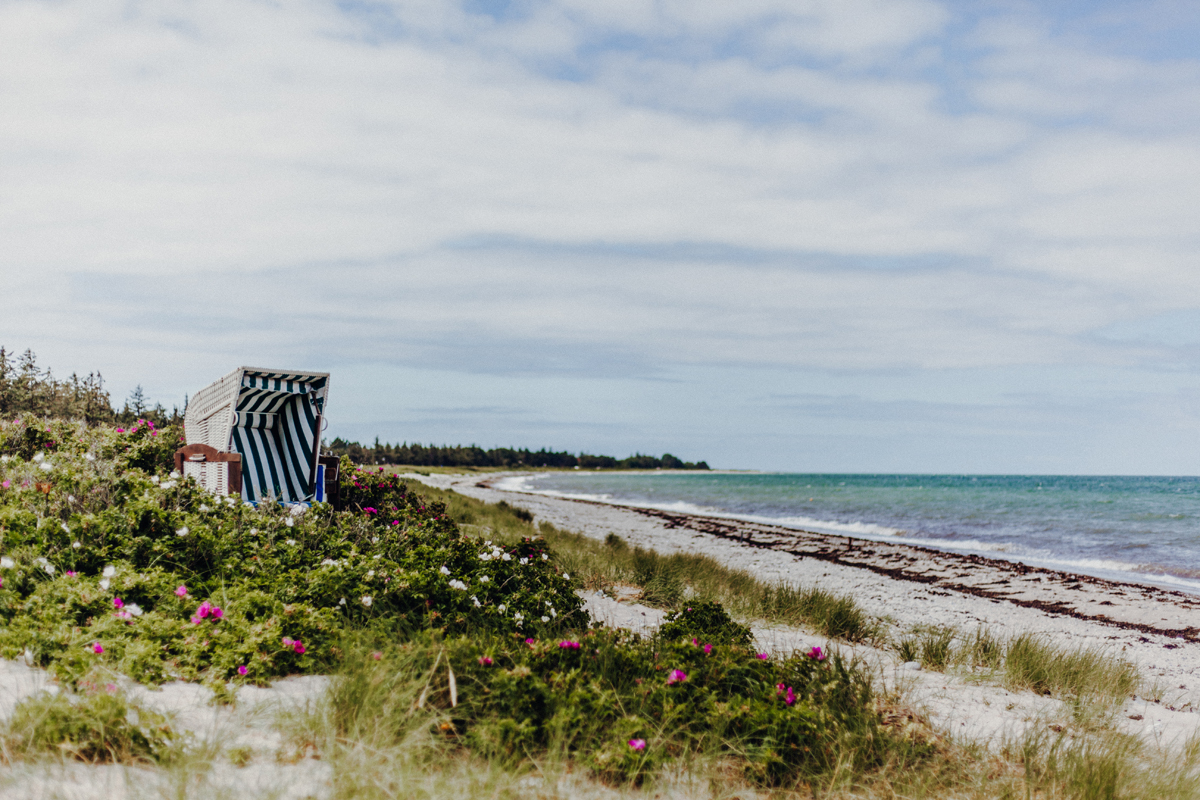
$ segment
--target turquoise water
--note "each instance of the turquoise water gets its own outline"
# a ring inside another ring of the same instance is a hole
[[[507,488],[685,512],[727,516],[823,532],[894,541],[1006,559],[1073,572],[1164,586],[1200,594],[1200,477],[851,475],[727,473],[602,473],[580,472],[542,474],[506,479]]]

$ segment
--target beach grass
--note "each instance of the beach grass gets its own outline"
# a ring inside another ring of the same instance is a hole
[[[764,583],[747,571],[729,568],[710,556],[690,553],[661,554],[652,550],[630,546],[614,532],[601,541],[578,533],[564,531],[543,520],[535,524],[532,513],[504,502],[488,503],[448,490],[438,489],[414,482],[412,489],[446,504],[448,515],[472,532],[509,540],[539,535],[552,545],[562,566],[589,590],[610,591],[621,585],[638,587],[640,603],[661,608],[673,608],[690,599],[715,600],[741,619],[771,623],[806,626],[827,637],[853,642],[867,640],[880,634],[879,622],[866,613],[851,597],[832,593],[815,586],[804,587]]]

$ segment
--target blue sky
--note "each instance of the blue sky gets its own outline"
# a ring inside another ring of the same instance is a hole
[[[138,385],[169,406],[240,363],[332,371],[331,437],[674,454],[728,468],[839,471],[1200,474],[1200,52],[1200,10],[1188,2],[941,3],[924,0],[441,2],[38,2],[0,2],[0,344],[33,350],[59,373],[102,369],[117,397]]]

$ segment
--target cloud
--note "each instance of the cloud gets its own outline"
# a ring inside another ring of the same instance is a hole
[[[1177,346],[1102,332],[1196,309],[1200,142],[1195,131],[1200,62],[1175,48],[1151,52],[1166,35],[1143,23],[1136,48],[1106,33],[1137,10],[1113,2],[1068,18],[1032,5],[963,6],[929,2],[558,2],[146,3],[17,1],[0,6],[0,169],[4,291],[0,293],[0,342],[33,346],[56,364],[85,371],[115,358],[122,381],[153,365],[164,392],[191,385],[187,363],[220,372],[248,355],[495,375],[669,381],[682,370],[812,370],[834,373],[1039,368],[1082,363],[1101,369],[1193,369]]]

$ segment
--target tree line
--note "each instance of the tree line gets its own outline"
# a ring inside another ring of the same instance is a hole
[[[364,446],[357,442],[343,440],[339,437],[324,445],[333,455],[346,455],[357,464],[398,465],[441,467],[480,467],[525,468],[547,467],[565,469],[659,469],[708,470],[707,462],[686,462],[668,453],[660,457],[638,454],[622,459],[609,456],[542,449],[534,451],[528,449],[502,448],[484,449],[474,445],[440,446],[402,443],[398,444],[381,443],[377,437],[372,446]]]
[[[140,385],[136,387],[120,408],[114,406],[101,373],[96,371],[83,376],[73,373],[67,378],[57,378],[49,368],[43,369],[38,365],[36,356],[29,348],[19,356],[0,345],[0,416],[11,418],[22,414],[69,419],[80,419],[90,424],[128,424],[142,418],[159,425],[182,421],[183,413],[177,406],[168,412],[161,404],[150,405]]]

